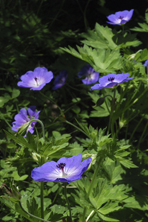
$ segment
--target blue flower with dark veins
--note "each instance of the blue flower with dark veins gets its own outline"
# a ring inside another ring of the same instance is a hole
[[[19,87],[30,88],[30,90],[41,90],[45,85],[51,81],[53,77],[53,73],[50,71],[49,71],[44,67],[38,67],[33,70],[35,71],[29,71],[25,73],[25,74],[20,77],[21,81],[20,80],[17,84]]]
[[[53,88],[51,89],[55,90],[63,86],[65,83],[68,76],[68,74],[66,70],[64,70],[60,72],[59,75],[57,75],[55,79],[53,84],[54,84]]]
[[[84,76],[87,78],[83,79],[82,78],[82,82],[86,85],[89,85],[94,83],[98,81],[99,79],[99,74],[100,73],[96,72],[95,71],[88,63],[87,66],[86,64],[78,74],[79,79],[80,78]]]
[[[90,156],[89,158],[82,161],[82,154],[79,154],[79,155],[68,158],[64,157],[60,158],[57,162],[53,161],[47,162],[42,165],[42,166],[34,168],[31,173],[31,176],[33,180],[38,181],[44,181],[65,182],[70,183],[70,182],[81,179],[82,174],[86,171],[88,167],[92,160],[92,159]]]
[[[128,78],[129,74],[130,73],[124,73],[120,74],[109,74],[100,78],[99,80],[99,84],[96,84],[90,88],[93,90],[98,89],[108,88],[112,87],[111,88],[116,85],[120,84],[124,82],[126,82],[134,78],[135,77],[132,77]]]
[[[108,23],[112,25],[121,25],[127,23],[131,18],[133,14],[134,10],[134,9],[129,10],[131,11],[126,10],[117,12],[114,14],[110,14],[112,15],[107,16],[107,19],[110,21],[108,22],[107,20],[107,24]]]

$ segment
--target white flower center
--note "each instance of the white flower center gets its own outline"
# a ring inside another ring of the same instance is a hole
[[[61,178],[65,178],[69,175],[64,172],[64,167],[67,165],[65,163],[61,163],[57,165],[57,169],[58,167],[60,169],[62,174],[61,177]]]

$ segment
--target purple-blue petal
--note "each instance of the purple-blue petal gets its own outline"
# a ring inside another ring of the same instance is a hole
[[[63,86],[65,83],[68,76],[68,74],[66,70],[62,70],[59,75],[57,75],[53,83],[54,85],[52,89],[55,90]]]
[[[20,80],[17,84],[19,87],[30,88],[30,90],[41,90],[45,85],[51,81],[53,77],[53,73],[50,71],[49,71],[44,67],[38,67],[33,70],[35,71],[29,71],[25,73],[25,74],[20,77],[21,81]]]
[[[117,12],[114,14],[110,14],[112,15],[107,16],[107,19],[110,21],[108,22],[107,20],[107,23],[114,25],[119,25],[124,24],[130,20],[133,14],[134,10],[134,9],[129,10],[131,11],[126,10]]]
[[[148,60],[147,59],[144,63],[144,66],[147,67]]]
[[[82,174],[86,171],[89,165],[92,160],[91,158],[84,160],[81,164],[82,156],[80,153],[79,155],[68,158],[67,157],[63,157],[58,160],[57,163],[53,161],[49,162],[46,163],[39,167],[34,168],[31,173],[31,177],[36,181],[48,181],[61,182],[65,182],[69,183],[75,180],[76,180],[80,179]],[[63,174],[64,171],[64,176]],[[61,167],[62,165],[62,169]]]
[[[91,90],[100,89],[113,87],[115,85],[122,84],[120,83],[126,82],[134,78],[135,77],[132,77],[128,78],[129,74],[129,73],[116,74],[112,73],[110,74],[109,74],[100,78],[99,80],[99,84],[95,84],[95,85],[91,87]]]
[[[96,72],[95,71],[88,63],[87,66],[86,64],[78,74],[79,79],[81,77],[86,76],[86,78],[84,79],[82,79],[82,81],[85,85],[89,85],[94,83],[98,81],[99,79],[99,74],[100,73]]]
[[[11,129],[16,132],[17,132],[20,127],[24,124],[35,118],[36,119],[40,118],[39,117],[39,112],[41,111],[36,111],[35,109],[36,107],[34,106],[32,106],[28,108],[28,110],[29,118],[27,114],[27,110],[24,108],[20,110],[18,114],[16,114],[14,118],[16,120],[12,123],[12,127]],[[34,133],[34,127],[37,121],[34,121],[34,123],[33,121],[27,129],[27,132],[30,131],[30,133]]]

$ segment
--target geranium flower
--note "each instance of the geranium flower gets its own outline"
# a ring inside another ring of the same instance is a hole
[[[17,115],[16,114],[14,118],[15,120],[12,124],[12,130],[16,132],[17,132],[22,125],[25,124],[27,125],[28,122],[33,119],[38,119],[39,117],[39,115],[40,111],[36,111],[36,106],[30,106],[32,107],[28,108],[28,114],[30,115],[27,115],[27,110],[24,108],[20,109],[19,113]],[[34,132],[34,127],[37,121],[35,121],[31,123],[27,129],[27,133],[29,131],[32,135]]]
[[[98,81],[99,79],[99,74],[100,73],[96,72],[95,71],[88,63],[87,66],[86,64],[78,74],[78,76],[79,78],[83,76],[87,76],[86,77],[85,79],[82,79],[82,81],[84,84],[89,85],[94,83]]]
[[[66,70],[64,70],[60,72],[59,75],[57,75],[55,79],[53,85],[54,83],[54,87],[51,89],[55,90],[63,86],[64,85],[66,80],[68,76],[68,74]]]
[[[25,73],[27,74],[25,74],[20,77],[21,81],[20,80],[17,84],[19,87],[30,88],[30,90],[41,90],[45,85],[51,81],[53,77],[53,73],[50,71],[49,71],[44,67],[38,67],[33,70],[35,71],[29,71]]]
[[[42,166],[34,168],[31,173],[31,176],[33,180],[38,181],[48,181],[61,182],[65,182],[69,183],[73,181],[81,179],[82,174],[86,171],[89,165],[92,160],[92,158],[90,157],[82,162],[81,163],[82,158],[82,154],[79,154],[79,155],[68,158],[64,157],[60,158],[57,162],[53,161],[44,163]]]
[[[126,82],[134,78],[135,77],[127,78],[129,75],[129,73],[123,73],[121,74],[109,74],[100,78],[99,80],[99,84],[96,84],[90,88],[93,90],[98,89],[100,89],[112,87],[115,85],[122,84],[120,83]]]
[[[146,60],[144,64],[145,67],[147,67],[148,60]]]
[[[110,22],[107,21],[107,23],[114,25],[120,25],[124,24],[130,20],[133,14],[134,9],[129,10],[131,11],[126,10],[117,12],[114,14],[112,14],[108,16],[107,17]]]

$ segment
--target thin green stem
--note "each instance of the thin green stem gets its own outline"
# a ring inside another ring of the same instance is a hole
[[[90,218],[95,212],[95,210],[92,210],[90,214],[88,216],[86,220],[86,222],[88,222],[88,221]]]
[[[109,113],[111,113],[111,111],[110,111],[107,103],[105,99],[105,97],[109,96],[113,99],[111,95],[105,95],[104,90],[102,90],[103,92],[104,99],[106,107]]]
[[[38,217],[26,211],[23,207],[20,201],[19,204],[21,208],[23,211],[24,212],[28,215],[39,220],[46,222],[50,222],[52,221],[48,221],[44,219]]]
[[[44,219],[44,192],[43,194],[44,188],[44,183],[45,182],[41,181],[40,188],[40,192],[41,198],[40,196],[41,208],[41,218]],[[41,165],[44,163],[43,160],[42,156],[41,159]]]
[[[45,143],[45,132],[44,125],[42,121],[38,119],[33,119],[29,121],[30,123],[28,127],[27,128],[29,127],[31,123],[36,121],[40,123],[42,128],[43,138]]]
[[[124,36],[124,23],[122,26],[122,31]]]
[[[98,174],[99,168],[99,166],[102,160],[102,158],[100,155],[100,159],[98,164],[96,164],[96,167],[91,181],[90,186],[88,190],[87,197],[88,195],[88,199],[95,183],[97,174]],[[83,214],[83,220],[81,221],[85,221],[86,207],[84,207]]]
[[[142,134],[139,140],[138,147],[139,147],[143,137],[147,128],[148,124],[148,121],[145,126]]]
[[[66,120],[65,122],[74,127],[78,130],[80,131],[88,137],[90,136],[84,131],[80,128],[70,122]]]
[[[43,203],[44,199],[44,194],[43,193],[44,187],[44,183],[42,180],[41,182],[40,190],[41,194],[41,199],[40,197],[41,205],[41,218],[44,219],[44,201]]]
[[[108,135],[111,129],[112,138],[114,135],[114,126],[113,115],[114,109],[112,107],[114,104],[113,104],[115,100],[116,89],[114,89],[114,92],[111,103],[111,109],[110,113],[109,122],[107,134],[108,132]]]
[[[87,8],[91,0],[88,0],[85,7],[84,12],[84,23],[86,31],[88,31],[88,27],[87,20],[86,16]]]
[[[50,30],[53,24],[56,20],[65,2],[65,0],[63,0],[59,8],[59,10],[53,20],[49,26],[49,28]]]
[[[10,128],[12,127],[5,118],[4,116],[1,116],[2,118]]]
[[[139,126],[143,120],[145,116],[145,114],[140,120],[134,129],[130,137],[129,141],[131,141],[133,137],[134,134]]]
[[[67,193],[66,183],[64,183],[64,190],[65,198],[67,202],[69,211],[70,221],[71,222],[72,222],[72,217],[70,205],[68,200]]]
[[[57,106],[57,107],[62,115],[63,115],[63,111],[61,109],[56,103],[55,101],[54,101],[50,98],[45,95],[40,91],[40,93],[43,97],[47,99]]]
[[[129,102],[123,110],[122,112],[124,112],[128,109],[140,99],[145,93],[148,89],[147,88],[142,92],[138,98],[136,98],[132,103],[132,100],[135,96],[140,87],[141,84],[139,84],[139,87],[137,91],[136,89],[136,91]]]

